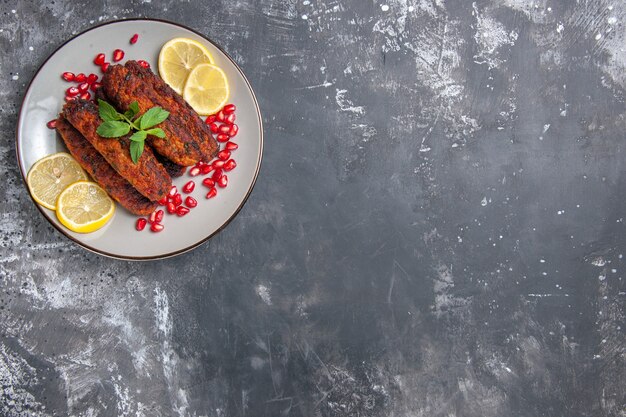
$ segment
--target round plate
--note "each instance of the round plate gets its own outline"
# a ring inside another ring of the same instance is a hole
[[[67,151],[57,132],[46,127],[48,121],[57,117],[64,103],[64,90],[75,83],[67,83],[59,76],[66,71],[101,75],[101,70],[91,62],[98,53],[103,52],[110,58],[113,50],[119,48],[126,52],[124,60],[147,60],[156,73],[159,52],[162,45],[172,38],[185,37],[194,39],[206,46],[213,56],[216,64],[224,70],[229,82],[231,96],[228,101],[237,105],[238,135],[232,140],[240,145],[233,155],[238,167],[228,173],[228,188],[218,189],[218,196],[208,200],[204,197],[208,189],[201,184],[203,176],[190,177],[188,173],[172,181],[179,189],[191,179],[197,185],[191,194],[199,203],[184,218],[166,214],[162,224],[166,227],[159,233],[152,233],[147,229],[139,233],[133,228],[137,218],[119,205],[113,218],[105,227],[91,234],[73,233],[59,223],[54,212],[35,204],[50,223],[66,236],[88,250],[107,256],[124,259],[137,260],[159,259],[176,255],[192,249],[207,240],[228,224],[243,206],[253,187],[259,171],[262,156],[263,140],[262,122],[259,107],[249,82],[234,61],[212,41],[192,30],[171,22],[146,19],[133,19],[106,23],[83,32],[62,45],[42,65],[29,85],[20,111],[16,142],[18,162],[24,180],[29,169],[39,159],[54,152]],[[128,41],[134,33],[140,34],[138,42],[131,46]]]

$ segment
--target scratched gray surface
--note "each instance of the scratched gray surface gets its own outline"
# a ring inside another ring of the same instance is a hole
[[[626,4],[618,0],[541,1],[507,0],[270,1],[54,1],[2,1],[0,21],[0,130],[1,205],[0,210],[0,416],[619,416],[626,416],[625,310],[626,236],[625,162]],[[244,210],[221,234],[189,254],[159,262],[131,263],[106,259],[78,248],[47,224],[28,198],[17,169],[13,141],[18,109],[26,84],[49,53],[67,38],[99,22],[137,16],[165,18],[188,25],[217,41],[238,61],[255,87],[265,120],[266,150],[259,181]]]

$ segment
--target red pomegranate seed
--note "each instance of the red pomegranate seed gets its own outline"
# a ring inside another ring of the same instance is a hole
[[[113,60],[114,62],[118,62],[122,60],[123,59],[125,54],[123,50],[119,49],[115,49],[113,53]]]
[[[137,231],[143,231],[147,223],[147,220],[144,218],[138,218],[135,227]]]
[[[209,199],[215,197],[217,194],[217,189],[214,187],[209,190],[210,191],[206,194],[206,198]]]
[[[218,186],[222,187],[220,188],[224,188],[226,187],[228,183],[228,179],[227,175],[222,175],[217,182]]]
[[[185,199],[185,204],[190,208],[194,208],[196,207],[198,203],[197,202],[193,197],[189,196]]]
[[[229,160],[225,162],[223,169],[226,171],[230,171],[236,167],[237,165],[234,159],[229,159]]]
[[[194,166],[194,167],[190,169],[189,174],[191,176],[197,176],[200,172],[201,169],[198,166]]]
[[[214,115],[210,115],[205,119],[205,123],[208,124],[215,122],[216,118],[216,116]]]
[[[87,82],[85,82],[78,85],[78,90],[82,93],[86,92],[89,88],[89,83]]]
[[[182,190],[183,192],[188,194],[192,192],[193,191],[195,187],[195,183],[193,181],[189,181],[183,186]]]
[[[161,232],[164,228],[165,227],[161,224],[157,223],[152,223],[150,227],[150,230],[155,233]]]
[[[169,192],[168,191],[168,196],[171,198],[175,196],[177,193],[177,187],[174,185],[172,185]]]
[[[176,210],[176,205],[172,202],[168,202],[166,207],[166,211],[170,214],[174,214]]]
[[[220,142],[226,142],[231,138],[227,135],[229,134],[221,133],[217,135],[217,141]]]
[[[69,87],[66,91],[66,96],[73,97],[79,94],[80,92],[81,91],[77,88],[79,87],[71,86],[73,87]]]
[[[75,74],[71,72],[65,72],[62,74],[62,78],[66,81],[70,82],[75,80]]]
[[[91,73],[87,78],[87,82],[90,84],[92,84],[98,80],[98,75]]]
[[[218,159],[219,160],[215,160],[212,164],[212,166],[216,169],[222,168],[224,165],[225,161]]]
[[[173,197],[172,202],[173,202],[175,206],[180,206],[182,203],[182,198],[181,194],[178,194],[178,193]]]
[[[224,161],[225,161],[229,159],[231,154],[230,151],[223,149],[225,150],[221,150],[218,154],[218,158]]]
[[[221,110],[216,114],[216,118],[218,121],[223,123],[225,120],[225,115],[223,111]]]
[[[76,75],[74,81],[78,82],[79,83],[85,82],[87,78],[84,73],[80,73]]]
[[[185,215],[190,212],[190,209],[186,207],[181,205],[182,206],[177,207],[176,212],[177,215],[181,217]]]
[[[50,129],[55,129],[57,122],[57,121],[58,120],[54,119],[47,122],[46,126]]]
[[[224,113],[229,114],[235,112],[236,108],[237,107],[233,104],[226,104],[223,109]]]
[[[95,92],[97,89],[101,87],[101,83],[97,82],[94,82],[91,86],[91,90]]]
[[[209,178],[205,178],[202,183],[204,185],[210,188],[211,186],[212,188],[215,184],[215,181],[213,179]]]
[[[222,169],[216,169],[212,175],[211,178],[215,181],[217,182],[219,179],[223,174],[223,173]]]
[[[138,40],[139,35],[136,32],[130,39],[130,44],[135,44]]]
[[[101,66],[105,61],[105,57],[106,58],[104,53],[100,53],[98,54],[97,54],[93,61],[95,65]]]
[[[227,134],[230,132],[231,126],[224,124],[223,124],[219,126],[218,131],[223,134]]]
[[[89,100],[91,98],[91,94],[88,92],[86,92],[80,95],[81,100],[82,99],[85,100]]]
[[[228,133],[231,138],[236,136],[238,132],[239,129],[237,124],[232,124],[234,125],[230,126],[230,129]]]
[[[214,168],[213,166],[209,164],[205,164],[200,168],[203,175],[205,175],[212,171]]]
[[[159,209],[159,210],[156,211],[156,222],[159,223],[163,220],[164,212],[164,211]]]
[[[108,62],[106,62],[102,64],[101,67],[102,72],[106,72],[108,69],[110,65],[110,63]]]
[[[65,99],[66,103],[67,102],[75,100],[79,97],[75,96],[67,96],[66,94]]]
[[[139,65],[140,65],[145,68],[150,68],[150,64],[147,61],[143,60],[138,60]]]
[[[148,219],[149,222],[152,223],[156,223],[157,221],[157,211],[155,211],[151,213]]]
[[[157,201],[159,205],[164,206],[166,205],[168,201],[167,199],[167,195],[161,199]]]
[[[233,125],[236,119],[236,115],[233,113],[232,113],[225,117],[225,123]]]
[[[226,143],[225,149],[232,151],[238,149],[238,144],[237,144],[234,142],[230,142]]]
[[[218,125],[214,122],[213,122],[209,124],[209,125],[211,132],[216,133],[220,130],[219,129]]]

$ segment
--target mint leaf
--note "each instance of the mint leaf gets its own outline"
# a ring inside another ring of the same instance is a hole
[[[100,118],[106,122],[111,121],[116,121],[122,119],[121,115],[117,111],[116,109],[104,100],[98,99],[99,107],[99,114]]]
[[[130,126],[126,122],[116,121],[106,121],[98,126],[97,131],[98,135],[103,137],[110,138],[120,137],[128,134],[130,130]]]
[[[129,139],[132,141],[138,142],[142,142],[146,139],[147,135],[147,132],[145,131],[137,131],[131,135]]]
[[[133,101],[129,106],[129,111],[132,111],[132,117],[139,113],[139,106],[137,101]]]
[[[126,110],[128,111],[124,112],[124,117],[127,119],[132,119],[132,116],[133,118],[135,114],[134,114],[132,110]]]
[[[140,120],[140,128],[143,130],[154,126],[164,121],[168,117],[170,113],[168,111],[164,110],[160,107],[153,107],[144,113]]]
[[[144,142],[142,141],[131,141],[130,144],[130,153],[132,161],[133,161],[136,165],[144,149]]]
[[[148,135],[152,135],[161,138],[165,138],[165,132],[160,128],[154,128],[145,131]]]

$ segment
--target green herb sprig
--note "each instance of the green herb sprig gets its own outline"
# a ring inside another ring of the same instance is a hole
[[[152,135],[161,138],[165,138],[165,132],[160,128],[154,128],[152,127],[166,120],[170,113],[160,107],[153,107],[146,111],[142,116],[136,117],[139,112],[139,107],[137,101],[132,102],[126,112],[120,113],[111,105],[104,100],[98,99],[100,118],[105,121],[99,125],[97,129],[98,135],[108,138],[115,138],[127,135],[131,130],[136,130],[130,137],[130,154],[132,161],[136,164],[144,150],[144,142],[148,135]]]

